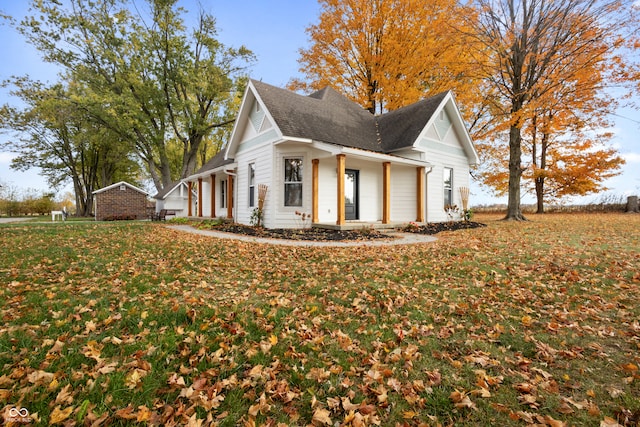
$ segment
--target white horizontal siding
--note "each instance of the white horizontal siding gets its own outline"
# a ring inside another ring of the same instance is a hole
[[[271,143],[262,145],[251,150],[244,151],[238,154],[235,160],[238,164],[235,180],[235,201],[234,205],[236,222],[244,224],[250,224],[252,211],[258,206],[258,184],[266,184],[268,188],[263,211],[265,226],[270,221],[272,216],[271,207],[274,197],[274,189],[272,183],[272,156],[273,146]],[[253,207],[249,207],[249,164],[255,163],[255,202]]]
[[[319,183],[318,200],[318,221],[324,223],[335,223],[337,220],[337,177],[336,173],[337,167],[337,161],[334,157],[320,159],[319,164],[319,168],[318,179]]]
[[[392,222],[404,222],[415,221],[417,216],[416,207],[417,183],[415,167],[408,167],[391,165],[391,207],[390,218]]]
[[[314,150],[303,144],[282,144],[275,147],[275,151],[272,158],[272,166],[273,174],[272,178],[273,188],[271,203],[274,203],[270,207],[272,215],[269,219],[269,222],[265,221],[265,226],[271,228],[298,228],[311,225],[310,218],[303,223],[295,212],[305,213],[311,216],[312,210],[312,161]],[[284,159],[291,157],[302,157],[303,161],[302,206],[284,206]]]
[[[432,170],[427,176],[427,205],[426,218],[427,222],[441,222],[449,220],[444,210],[444,181],[443,177],[445,167],[452,168],[454,173],[453,182],[453,203],[461,208],[462,206],[459,188],[463,186],[469,187],[470,178],[468,161],[466,157],[455,156],[430,149],[427,153],[429,161],[434,165]]]
[[[347,157],[346,160],[346,169],[359,170],[359,220],[364,221],[379,221],[382,217],[382,163],[368,162]]]

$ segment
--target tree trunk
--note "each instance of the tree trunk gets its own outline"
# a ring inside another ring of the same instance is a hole
[[[526,220],[521,211],[520,198],[521,192],[520,185],[522,173],[521,162],[521,156],[522,152],[521,145],[521,129],[513,124],[510,128],[509,145],[509,175],[508,198],[508,209],[504,220],[509,220],[522,221]]]
[[[541,148],[539,173],[535,180],[535,188],[537,203],[537,214],[544,214],[544,190],[546,167],[546,155],[548,150],[550,135],[548,131],[544,131],[541,142]],[[548,125],[553,119],[553,114],[549,113],[546,124]],[[544,129],[548,129],[547,125]]]
[[[537,204],[537,208],[536,213],[539,214],[544,214],[544,176],[539,176],[535,178],[535,191]]]

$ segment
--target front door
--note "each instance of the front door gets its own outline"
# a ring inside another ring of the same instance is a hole
[[[360,171],[348,169],[345,172],[345,220],[355,220],[359,219],[359,208],[358,203],[359,195],[358,180]]]

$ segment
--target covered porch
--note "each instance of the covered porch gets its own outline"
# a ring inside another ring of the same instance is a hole
[[[316,154],[311,161],[311,226],[325,228],[345,230],[354,230],[366,228],[381,229],[399,228],[410,222],[423,223],[426,217],[426,175],[431,169],[431,165],[426,161],[346,147],[339,147],[314,141],[313,145]]]
[[[195,174],[185,180],[188,189],[187,212],[187,217],[195,219],[212,218],[223,217],[233,221],[234,216],[236,164],[230,164]]]

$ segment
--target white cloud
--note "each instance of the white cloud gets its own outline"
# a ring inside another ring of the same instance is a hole
[[[12,160],[15,156],[14,154],[6,152],[0,152],[0,164],[10,164]]]
[[[628,153],[622,153],[620,156],[626,160],[627,164],[632,163],[640,163],[640,153],[635,153],[632,152]]]

